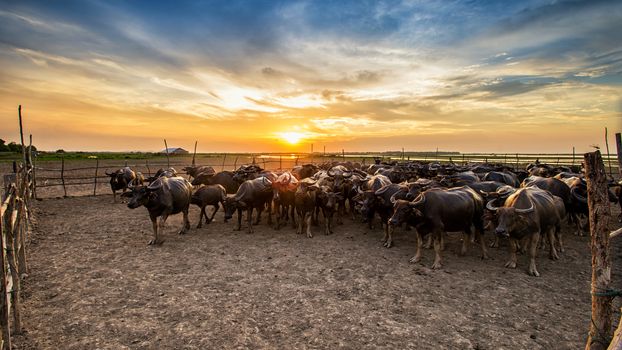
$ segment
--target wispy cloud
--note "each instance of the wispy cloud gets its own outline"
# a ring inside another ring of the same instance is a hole
[[[143,127],[145,133],[172,132],[180,138],[219,127],[213,138],[215,143],[241,139],[242,130],[251,139],[264,140],[290,127],[319,142],[346,142],[359,146],[365,138],[371,148],[386,148],[392,136],[401,143],[410,134],[414,146],[432,135],[452,146],[454,140],[513,140],[512,133],[522,129],[540,133],[570,121],[587,131],[617,123],[622,93],[622,4],[615,1],[438,2],[416,1],[281,1],[249,2],[238,0],[224,2],[178,2],[174,3],[67,1],[62,8],[47,2],[9,2],[0,6],[0,63],[4,68],[0,75],[1,105],[33,102],[43,115],[65,116],[76,133],[90,133],[117,114],[116,123]],[[31,101],[16,101],[17,96],[30,96]],[[524,145],[518,141],[508,148],[518,149]],[[481,137],[492,129],[495,136]],[[150,118],[158,121],[158,126],[149,123]]]

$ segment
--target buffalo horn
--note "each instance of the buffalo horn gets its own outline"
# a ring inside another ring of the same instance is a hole
[[[157,182],[155,181],[148,186],[147,185],[147,190],[151,191],[156,190],[162,187],[163,186],[162,181],[158,182],[155,186],[154,184]]]
[[[395,193],[390,197],[390,201],[394,206],[397,201],[397,198],[396,200],[395,196],[399,191]]]
[[[530,208],[524,209],[516,209],[514,210],[518,213],[529,213],[534,211],[534,206],[532,202]]]
[[[492,203],[497,199],[493,199],[493,200],[488,201],[486,205],[486,207],[488,210],[495,211],[499,208],[494,206],[493,205]]]
[[[571,187],[571,193],[576,200],[582,203],[587,203],[587,198],[578,193],[578,189],[577,187],[573,187],[572,189]]]
[[[423,193],[422,193],[414,200],[416,201],[411,202],[411,205],[414,206],[425,203],[426,198],[425,197]]]

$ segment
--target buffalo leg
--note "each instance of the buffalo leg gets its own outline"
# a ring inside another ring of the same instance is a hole
[[[238,217],[237,215],[238,220],[237,231],[240,231],[241,229],[242,214],[242,210],[243,209],[239,208],[237,210]]]
[[[517,256],[516,257],[517,249],[517,243],[516,239],[512,238],[509,238],[509,248],[510,258],[506,264],[505,265],[506,268],[516,268],[516,264]]]
[[[437,231],[432,233],[433,237],[433,241],[435,254],[434,263],[433,263],[431,268],[434,269],[438,269],[442,268],[442,259],[441,255],[442,247],[442,238],[443,232],[441,231]]]
[[[556,228],[555,226],[555,236],[559,246],[559,250],[562,254],[564,251],[562,236],[561,227],[557,226]]]
[[[298,223],[297,227],[296,234],[302,234],[303,228],[304,218],[304,214],[300,212],[298,212]]]
[[[154,235],[153,239],[148,242],[148,245],[156,245],[161,243],[158,239],[158,226],[157,217],[151,217],[153,232]]]
[[[484,240],[483,233],[483,231],[479,230],[476,227],[475,232],[475,236],[476,240],[479,240],[480,244],[481,254],[481,258],[484,259],[488,259],[489,257],[487,251],[486,244]]]
[[[215,216],[219,209],[219,205],[220,204],[216,203],[214,205],[214,211],[208,221],[207,216],[206,214],[206,224],[208,224],[212,222]]]
[[[547,234],[550,246],[549,251],[549,258],[553,260],[559,260],[559,257],[557,253],[556,248],[555,228],[549,228]]]
[[[295,207],[296,206],[292,205],[290,211],[291,216],[292,220],[292,228],[296,228],[297,227],[296,222],[296,212]]]
[[[198,223],[196,227],[197,229],[202,227],[203,216],[205,216],[205,220],[207,224],[207,216],[205,212],[205,206],[203,206],[202,208],[201,206],[200,216],[199,214],[199,219]]]
[[[417,240],[416,247],[416,251],[415,256],[408,260],[412,263],[417,263],[421,261],[421,250],[423,243],[423,235],[419,232],[417,230],[416,235]]]
[[[539,277],[540,275],[536,268],[536,262],[535,262],[537,251],[537,244],[539,237],[540,239],[540,234],[539,232],[535,232],[532,236],[531,240],[530,251],[529,250],[530,256],[529,268],[528,270],[529,274],[536,277]]]
[[[273,223],[272,214],[272,201],[270,201],[266,204],[267,206],[267,210],[268,216],[267,223],[270,227]]]
[[[251,206],[249,206],[247,210],[247,219],[248,229],[248,233],[251,234],[253,233],[252,214],[254,208]],[[260,215],[260,212],[258,212],[258,219]]]
[[[305,215],[306,229],[308,238],[312,238],[313,236],[311,232],[311,226],[312,216],[312,212],[307,212]]]
[[[394,226],[387,223],[385,227],[384,234],[382,241],[384,243],[383,246],[389,248],[392,246],[392,237],[394,229]]]
[[[464,231],[462,234],[463,239],[462,240],[462,244],[460,252],[460,255],[463,256],[466,254],[470,241],[470,232],[468,231]]]
[[[189,229],[190,225],[188,217],[188,211],[187,209],[183,211],[183,224],[182,228],[179,232],[180,235],[185,234],[186,234],[188,229]]]
[[[491,243],[490,243],[489,247],[494,248],[498,248],[499,246],[499,236],[496,234],[495,234]]]
[[[428,249],[430,249],[432,246],[432,240],[433,238],[431,234],[428,234],[427,239],[426,237],[426,242],[423,246],[423,248]]]
[[[113,203],[114,203],[118,202],[116,200],[116,191],[113,190]]]
[[[257,215],[256,220],[254,224],[254,225],[258,225],[259,224],[261,219],[261,215],[263,211],[264,207],[262,206],[261,206],[257,208]],[[251,211],[252,213],[252,209],[251,207]]]

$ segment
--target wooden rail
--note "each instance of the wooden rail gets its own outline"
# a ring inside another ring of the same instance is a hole
[[[26,249],[27,235],[30,229],[30,203],[33,173],[22,165],[16,173],[4,176],[4,192],[2,198],[2,204],[0,208],[0,230],[1,234],[0,245],[0,263],[2,267],[0,271],[0,326],[1,330],[0,349],[11,349],[11,334],[20,334],[22,330],[21,315],[21,277],[28,272],[26,256]]]

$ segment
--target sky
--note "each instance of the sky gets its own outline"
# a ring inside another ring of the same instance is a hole
[[[615,147],[614,134],[622,129],[622,1],[429,1],[407,0],[211,1],[47,1],[3,0],[0,4],[0,139],[18,141],[17,106],[22,105],[25,133],[33,135],[34,144],[41,150],[124,151],[160,151],[165,137],[169,145],[192,150],[196,139],[199,152],[284,152],[325,151],[429,151],[549,153],[588,152],[595,146],[604,147],[604,128],[609,128],[609,145]]]

